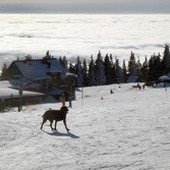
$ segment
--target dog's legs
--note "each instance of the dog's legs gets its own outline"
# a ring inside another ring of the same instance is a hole
[[[50,126],[53,132],[53,128],[52,125],[53,121],[54,120],[50,121]]]
[[[42,131],[43,126],[43,122],[40,128]]]
[[[67,128],[66,119],[64,119],[63,122],[67,131],[67,133],[70,129]]]
[[[43,124],[48,120],[43,119],[43,121],[40,128],[42,131],[43,125]]]
[[[54,129],[56,132],[57,128],[57,121],[55,119],[55,125]]]

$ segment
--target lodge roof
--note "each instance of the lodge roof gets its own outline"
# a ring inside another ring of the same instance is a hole
[[[59,73],[61,77],[62,76],[66,76],[66,72],[60,64],[58,60],[55,58],[44,58],[42,59],[38,59],[34,60],[30,59],[29,60],[25,59],[26,60],[22,60],[12,61],[14,62],[10,65],[16,65],[18,69],[22,75],[23,76],[28,79],[34,80],[45,79],[51,78],[50,74],[52,74]]]

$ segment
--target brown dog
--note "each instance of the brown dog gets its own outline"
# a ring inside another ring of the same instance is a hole
[[[54,129],[55,130],[56,130],[57,122],[58,121],[62,121],[63,119],[63,122],[67,131],[69,131],[68,127],[67,129],[66,119],[66,115],[68,111],[68,108],[65,106],[64,106],[59,109],[61,110],[47,110],[42,117],[43,117],[43,121],[40,129],[42,130],[44,122],[45,123],[48,119],[50,122],[50,126],[53,132]],[[53,130],[52,124],[55,119],[55,127]]]

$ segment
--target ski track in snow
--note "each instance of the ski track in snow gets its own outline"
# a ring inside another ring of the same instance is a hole
[[[22,112],[17,112],[17,109],[6,113],[0,113],[0,151],[1,155],[0,160],[0,170],[54,170],[58,169],[89,170],[105,169],[118,170],[170,170],[170,111],[170,107],[169,103],[170,95],[170,89],[166,91],[162,88],[149,88],[139,91],[138,89],[132,88],[132,84],[122,84],[120,89],[118,85],[102,86],[83,88],[84,95],[83,100],[81,92],[77,92],[77,98],[73,103],[73,107],[69,112],[67,120],[68,126],[71,130],[69,133],[67,133],[62,122],[57,122],[58,132],[52,132],[49,126],[49,122],[46,122],[42,131],[40,129],[43,113],[49,108],[59,108],[61,104],[59,103],[37,105],[24,107]],[[110,89],[113,89],[114,94],[110,95]]]

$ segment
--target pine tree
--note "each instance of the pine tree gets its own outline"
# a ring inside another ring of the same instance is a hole
[[[52,57],[51,56],[48,50],[46,53],[46,57],[48,58]]]
[[[83,64],[83,69],[82,67],[83,71],[83,82],[84,86],[88,86],[88,81],[87,68],[87,64],[86,59],[84,59]]]
[[[105,70],[103,59],[101,55],[100,50],[97,56],[95,70],[95,77],[97,85],[104,85],[106,83],[106,79]]]
[[[122,73],[122,78],[124,84],[127,80],[127,71],[126,67],[125,60],[123,60]]]
[[[69,65],[69,72],[75,74],[76,74],[75,68],[71,62]]]
[[[128,65],[128,69],[129,75],[137,75],[136,64],[135,54],[132,52],[131,51],[130,59]]]
[[[112,84],[113,82],[112,68],[112,64],[109,58],[108,54],[106,54],[104,63],[105,69],[106,80],[106,84]]]
[[[149,74],[149,78],[148,81],[151,82],[153,82],[154,81],[155,83],[162,74],[162,67],[161,58],[160,54],[157,55],[153,54],[153,57],[152,55],[149,61],[149,72],[148,70]]]
[[[163,74],[165,74],[169,72],[170,72],[170,54],[169,47],[166,43],[165,46],[163,57],[162,63],[163,65],[163,71],[162,69]]]
[[[137,64],[134,53],[132,52],[131,51],[130,59],[128,63],[128,78],[127,82],[136,82],[138,78],[137,71]]]
[[[91,56],[91,60],[89,64],[89,68],[88,77],[88,85],[91,86],[96,85],[95,74],[95,64],[93,58],[93,56]]]
[[[113,58],[111,53],[110,55],[111,66],[112,68],[111,73],[113,81],[113,83],[116,83],[117,82],[116,75],[116,67],[114,61],[113,63]]]
[[[61,55],[58,60],[62,67],[67,71],[68,69],[68,62],[65,55],[62,59]]]
[[[141,77],[141,81],[147,82],[148,80],[149,75],[148,74],[148,68],[149,70],[148,63],[147,56],[145,56],[145,60],[142,65],[141,71],[142,75]]]
[[[83,87],[84,86],[83,81],[84,83],[83,78],[83,71],[80,59],[79,55],[77,58],[77,62],[75,66],[76,76],[77,74],[76,85],[78,87]]]
[[[119,64],[119,59],[116,59],[115,65],[116,77],[116,82],[118,83],[122,83],[123,81],[123,74],[122,69]]]
[[[136,69],[138,78],[137,82],[138,80],[140,83],[142,76],[142,70],[141,72],[142,66],[140,62],[140,58],[138,56],[138,60],[136,64]]]
[[[7,68],[7,64],[5,62],[2,67],[1,79],[3,80],[7,80],[8,78]]]
[[[63,68],[66,70],[68,70],[68,62],[66,56],[64,56],[63,59]]]

